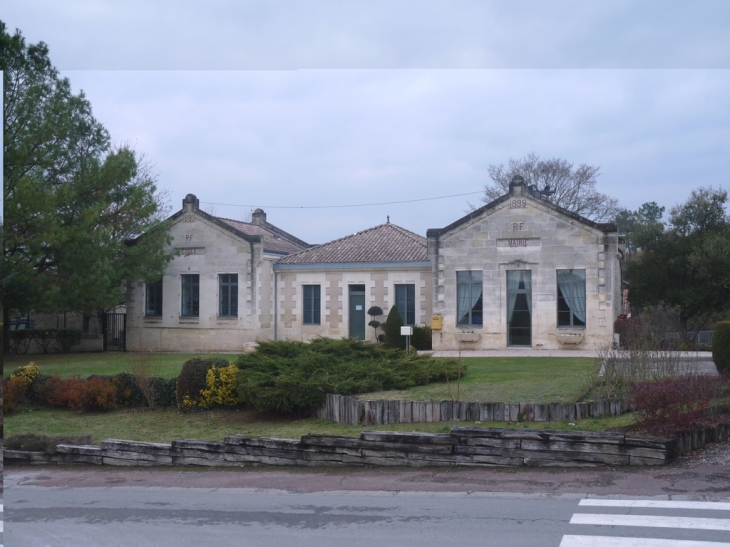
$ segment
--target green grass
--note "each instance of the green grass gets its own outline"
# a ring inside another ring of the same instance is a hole
[[[474,426],[474,422],[417,423],[371,426],[346,426],[315,418],[295,419],[280,418],[264,415],[251,411],[238,410],[186,413],[181,413],[175,409],[161,409],[143,412],[130,410],[120,410],[103,413],[83,413],[72,411],[41,408],[21,407],[17,412],[5,418],[4,430],[5,436],[27,433],[70,436],[91,435],[94,443],[110,438],[155,442],[168,442],[180,438],[220,441],[226,436],[237,434],[257,437],[298,438],[308,433],[317,434],[356,436],[366,430],[448,433],[453,426],[462,425]],[[496,423],[480,424],[485,427],[523,427],[535,429],[598,431],[632,425],[634,421],[632,413],[620,416],[581,420],[572,425],[567,422],[534,422],[515,424]]]
[[[536,402],[540,403],[563,402],[575,402],[589,389],[588,380],[590,373],[597,365],[596,360],[588,358],[509,357],[511,358],[464,358],[463,362],[468,366],[468,372],[461,382],[459,400],[471,402]],[[360,395],[360,399],[452,400],[447,383],[439,383],[421,386],[401,391],[388,391],[371,393]],[[457,388],[456,382],[451,382],[450,390],[456,398]]]
[[[139,354],[130,352],[128,353],[95,353],[20,355],[4,356],[3,376],[7,376],[18,366],[26,365],[32,361],[40,368],[42,373],[46,375],[58,374],[63,378],[74,376],[87,377],[94,374],[107,375],[112,375],[124,372],[131,372],[131,364],[134,359],[139,359]],[[169,378],[178,376],[184,362],[193,357],[214,357],[220,355],[212,354],[197,354],[157,353],[148,355],[152,365],[158,367],[160,377]],[[223,355],[232,360],[235,356]]]

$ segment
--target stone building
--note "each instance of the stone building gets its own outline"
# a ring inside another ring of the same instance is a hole
[[[614,318],[621,312],[621,250],[615,225],[595,223],[554,205],[518,178],[510,187],[509,193],[442,229],[428,230],[426,239],[389,222],[325,244],[312,246],[267,222],[265,213],[257,208],[250,223],[215,217],[200,210],[197,198],[190,193],[183,201],[183,209],[171,217],[172,248],[178,252],[159,282],[151,284],[129,281],[127,292],[127,349],[132,350],[195,352],[200,351],[241,351],[260,339],[310,340],[318,336],[375,339],[375,331],[368,327],[367,309],[378,305],[387,314],[390,307],[397,306],[406,324],[433,326],[433,349],[495,349],[509,347],[555,348],[599,347],[612,343]]]
[[[195,195],[189,193],[183,201],[183,208],[171,217],[171,249],[178,253],[169,264],[162,279],[149,285],[138,281],[129,281],[127,288],[127,350],[196,352],[211,351],[240,351],[257,340],[275,338],[274,264],[286,255],[308,248],[308,244],[267,222],[265,213],[259,209],[254,212],[250,223],[216,217],[202,211]]]
[[[281,293],[279,315],[281,319],[277,335],[284,339],[309,340],[317,336],[346,337],[375,341],[375,330],[367,326],[369,319],[366,313],[371,306],[381,307],[386,313],[391,306],[397,306],[405,324],[421,325],[430,323],[432,297],[431,292],[431,265],[427,257],[426,239],[389,222],[282,258],[274,267]]]
[[[427,230],[428,251],[432,266],[433,311],[443,327],[433,333],[433,349],[482,349],[496,349],[514,346],[550,349],[580,347],[596,348],[611,345],[613,338],[613,323],[621,309],[621,277],[620,262],[623,256],[615,224],[596,223],[552,204],[524,182],[521,177],[516,177],[510,186],[509,193],[441,229]]]

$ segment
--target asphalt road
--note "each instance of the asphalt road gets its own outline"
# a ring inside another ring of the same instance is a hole
[[[672,465],[654,468],[594,469],[306,469],[288,468],[202,469],[180,468],[12,467],[4,471],[5,544],[10,547],[117,546],[257,545],[338,546],[378,545],[459,546],[652,547],[730,547],[730,443],[721,443],[687,456]]]
[[[93,488],[57,488],[15,487],[5,491],[5,541],[8,546],[41,547],[75,547],[136,546],[177,547],[211,545],[272,547],[387,546],[412,547],[475,546],[590,547],[635,545],[677,547],[713,547],[730,544],[730,503],[670,501],[656,507],[657,500],[637,502],[576,499],[572,496],[499,495],[484,493],[438,493],[332,492],[294,493],[270,490],[137,487]]]

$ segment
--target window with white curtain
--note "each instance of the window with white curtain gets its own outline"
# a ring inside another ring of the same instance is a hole
[[[462,326],[483,326],[482,298],[482,271],[457,271],[457,325]]]
[[[583,269],[566,269],[557,271],[557,323],[559,327],[573,327],[584,328],[586,325],[586,271]]]

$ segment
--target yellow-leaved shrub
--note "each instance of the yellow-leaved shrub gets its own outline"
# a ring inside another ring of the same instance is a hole
[[[233,406],[240,402],[236,393],[236,379],[237,365],[230,364],[226,367],[218,367],[214,365],[209,369],[206,375],[206,388],[200,391],[200,397],[198,401],[192,400],[188,395],[184,395],[182,403],[183,407],[194,408],[192,407],[208,408],[218,406]]]

